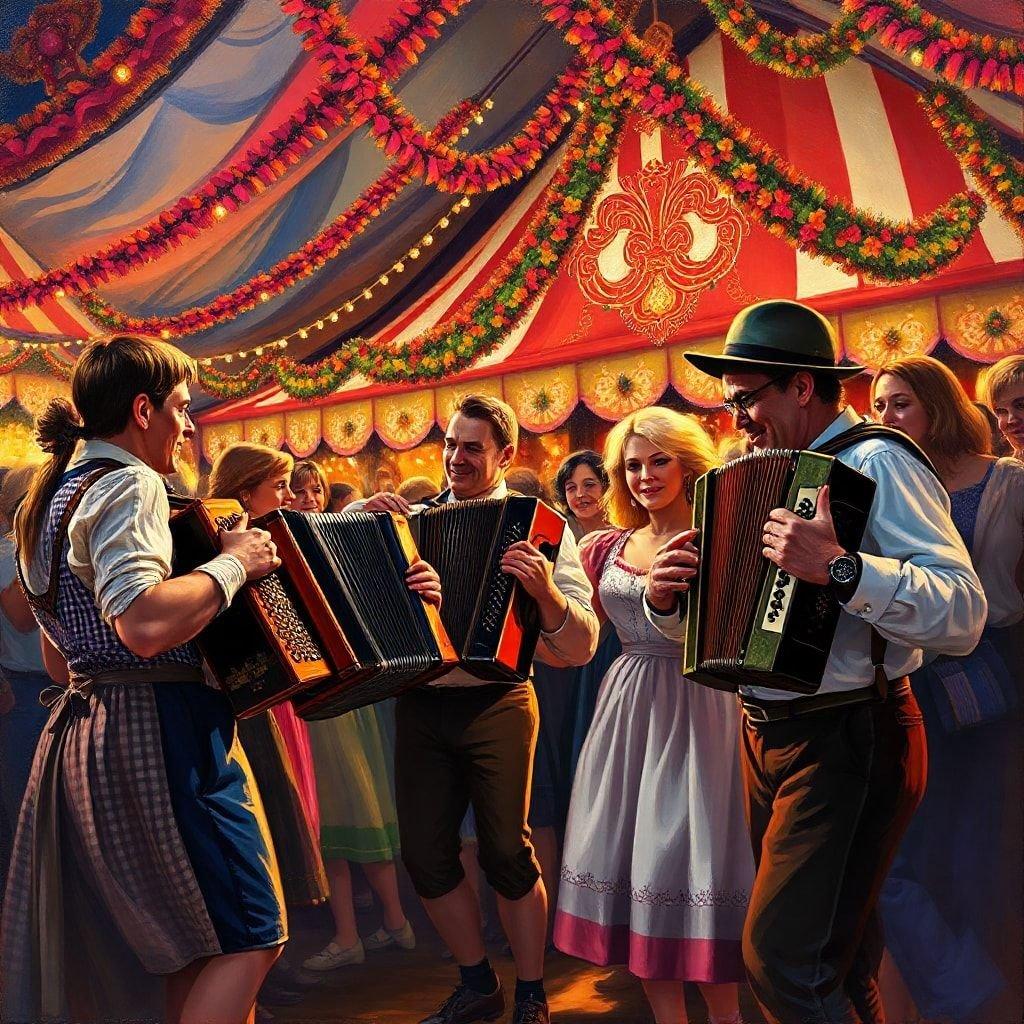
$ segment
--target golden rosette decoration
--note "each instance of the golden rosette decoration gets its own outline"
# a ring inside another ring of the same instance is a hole
[[[324,440],[336,454],[344,456],[354,455],[364,447],[373,429],[373,413],[371,400],[364,400],[322,409],[322,435]]]
[[[229,446],[244,440],[244,431],[242,422],[226,422],[206,425],[202,429],[202,443],[204,456],[207,462],[213,463],[223,450]]]
[[[294,455],[301,459],[310,457],[319,445],[321,438],[321,414],[319,409],[307,409],[285,413],[285,434],[288,446]]]
[[[282,447],[285,437],[284,414],[274,414],[246,420],[244,426],[245,440],[254,443],[277,449]]]
[[[637,352],[622,357],[598,360],[579,365],[578,374],[580,395],[588,407],[597,415],[609,420],[618,420],[632,412],[656,403],[667,387],[669,378],[667,355],[663,350]]]
[[[698,370],[684,358],[685,352],[695,350],[688,346],[673,346],[669,351],[671,383],[680,396],[694,406],[710,409],[722,407],[723,399],[720,379],[706,374]],[[721,351],[721,342],[712,351]]]
[[[977,361],[992,363],[1006,356],[1024,352],[1024,288],[1017,284],[967,293],[955,293],[941,297],[939,303],[946,338],[951,346],[961,354]]]
[[[578,392],[575,368],[570,365],[556,368],[507,375],[503,380],[506,399],[513,409],[521,426],[535,433],[541,433],[555,429],[569,417],[578,402]]]
[[[412,448],[424,439],[434,424],[434,398],[432,390],[426,390],[374,400],[374,426],[381,439],[390,447],[397,450]]]
[[[845,355],[851,362],[862,364],[874,371],[899,359],[929,354],[938,342],[940,329],[935,299],[927,298],[914,302],[897,304],[864,311],[856,311],[843,314],[842,323]]]

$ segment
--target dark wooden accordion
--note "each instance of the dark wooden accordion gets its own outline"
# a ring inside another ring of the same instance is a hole
[[[413,516],[410,522],[421,556],[437,570],[443,586],[442,620],[460,658],[461,667],[481,679],[514,682],[528,679],[540,632],[538,608],[515,578],[500,570],[501,559],[508,548],[518,541],[530,541],[554,563],[566,524],[563,517],[537,498],[512,495],[504,498],[452,502],[435,506]]]
[[[841,609],[830,588],[795,579],[763,556],[763,528],[772,509],[784,507],[807,519],[814,518],[819,488],[829,484],[830,506],[839,543],[848,550],[859,549],[876,487],[873,481],[831,457],[808,451],[768,450],[739,458],[698,478],[695,488],[693,525],[700,530],[696,542],[701,554],[700,568],[690,587],[683,672],[710,687],[735,691],[741,683],[801,693],[814,693],[820,687]]]
[[[284,700],[294,699],[297,712],[307,718],[331,717],[386,698],[450,670],[458,662],[437,612],[406,587],[405,572],[418,555],[405,518],[385,513],[304,514],[282,508],[253,523],[270,532],[283,564],[279,570],[245,585],[235,601],[208,625],[195,642],[239,717],[248,717]],[[235,501],[205,500],[191,502],[171,516],[175,573],[189,573],[219,552],[218,532],[237,524],[242,508]]]

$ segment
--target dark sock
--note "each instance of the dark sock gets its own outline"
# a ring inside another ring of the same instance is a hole
[[[543,1003],[547,1002],[544,986],[543,979],[539,979],[531,981],[527,981],[517,978],[515,990],[515,1002],[521,1002],[530,999]]]
[[[498,978],[486,957],[477,964],[470,966],[459,966],[462,984],[474,992],[484,995],[488,995],[494,992],[498,986]]]

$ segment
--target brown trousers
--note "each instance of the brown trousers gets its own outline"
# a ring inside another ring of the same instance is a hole
[[[460,861],[460,827],[470,804],[474,809],[481,867],[491,887],[503,897],[515,901],[530,892],[540,875],[530,838],[527,820],[533,756],[538,730],[537,700],[531,683],[514,685],[492,684],[467,687],[421,687],[398,697],[396,712],[396,790],[402,857],[418,894],[427,899],[442,897],[458,887],[464,876]]]

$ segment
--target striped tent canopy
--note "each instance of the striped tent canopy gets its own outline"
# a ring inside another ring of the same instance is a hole
[[[672,133],[643,118],[632,118],[623,134],[616,165],[577,244],[548,291],[499,348],[441,387],[371,385],[357,378],[316,403],[298,402],[276,387],[218,407],[203,416],[203,426],[217,435],[257,421],[296,450],[309,449],[314,431],[339,452],[344,446],[330,425],[358,413],[391,447],[407,447],[425,437],[434,421],[444,425],[453,396],[480,385],[502,392],[534,430],[554,429],[580,401],[607,418],[616,418],[646,395],[655,401],[669,384],[696,405],[714,405],[717,398],[681,358],[682,350],[717,345],[735,311],[760,298],[787,297],[808,301],[834,320],[847,359],[874,367],[895,355],[930,351],[942,337],[978,361],[991,361],[1006,352],[985,349],[970,325],[987,303],[1021,303],[1024,251],[1012,229],[992,210],[959,261],[934,279],[896,287],[879,287],[792,248],[747,219],[704,173],[691,164]],[[689,72],[721,105],[809,176],[856,205],[902,221],[926,214],[965,186],[964,173],[928,123],[911,87],[867,61],[853,61],[819,80],[791,80],[755,65],[715,32],[688,56]],[[450,316],[481,287],[523,234],[559,159],[554,152],[493,226],[459,257],[444,275],[366,339],[371,346],[400,344]],[[302,439],[288,435],[301,407]],[[395,419],[396,402],[417,410]],[[406,424],[402,431],[389,429],[389,421]]]

